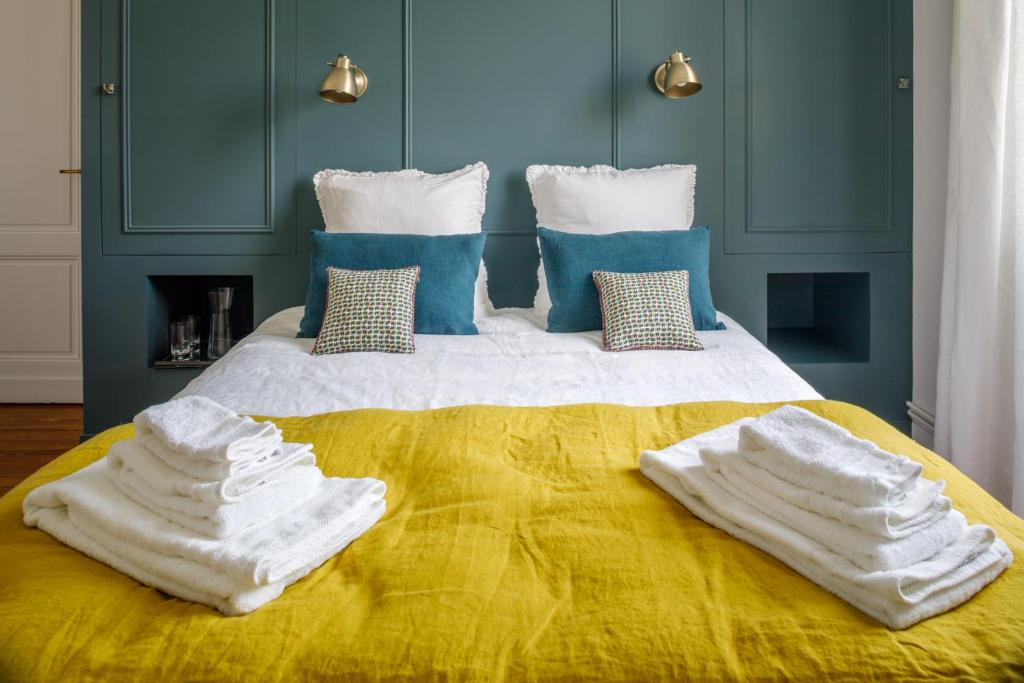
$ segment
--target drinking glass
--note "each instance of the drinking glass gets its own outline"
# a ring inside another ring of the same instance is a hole
[[[190,346],[190,350],[189,354],[191,359],[199,359],[201,342],[200,336],[201,334],[199,316],[195,315],[187,315],[184,319]]]
[[[208,357],[212,360],[219,359],[229,351],[233,343],[231,326],[230,313],[233,297],[234,287],[218,287],[208,291],[208,295],[211,315],[210,320],[208,348]]]
[[[171,358],[176,361],[187,360],[191,353],[191,342],[188,335],[187,325],[185,321],[178,321],[170,324],[169,329]]]

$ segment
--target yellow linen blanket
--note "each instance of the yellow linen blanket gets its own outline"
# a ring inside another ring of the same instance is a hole
[[[769,556],[696,519],[637,470],[638,455],[746,416],[763,414],[778,404],[697,403],[652,408],[594,405],[542,408],[462,407],[419,412],[364,410],[276,420],[288,441],[312,441],[320,465],[328,476],[375,477],[388,483],[388,512],[377,525],[340,554],[252,615],[228,619],[207,607],[168,597],[21,524],[21,502],[28,491],[100,458],[112,442],[132,436],[130,425],[109,430],[52,462],[0,500],[0,681],[284,681],[400,678],[473,680],[658,679],[902,680],[947,678],[1001,680],[1024,678],[1024,569],[1019,561],[967,604],[901,632],[888,630]],[[947,493],[971,522],[988,523],[1019,557],[1024,557],[1024,523],[950,465],[860,408],[832,401],[798,403],[861,436],[922,463],[928,478],[948,480]]]

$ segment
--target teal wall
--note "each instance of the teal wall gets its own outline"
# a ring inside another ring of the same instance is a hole
[[[319,168],[449,170],[482,158],[492,170],[485,221],[492,298],[498,306],[528,305],[536,287],[535,218],[522,172],[529,163],[610,164],[625,168],[672,162],[698,164],[696,221],[713,229],[712,281],[716,304],[763,340],[768,340],[768,273],[868,272],[871,285],[850,312],[854,327],[870,328],[868,361],[803,363],[799,347],[790,356],[796,369],[827,396],[856,402],[900,423],[910,386],[911,94],[895,87],[897,76],[911,73],[911,0],[216,0],[98,0],[83,4],[83,244],[86,431],[90,433],[130,418],[134,412],[177,391],[195,372],[149,368],[147,277],[161,275],[252,275],[256,321],[304,300],[308,230],[322,225],[310,179]],[[329,105],[316,96],[328,60],[343,50],[370,75],[369,93],[354,106]],[[683,101],[668,101],[651,86],[652,69],[675,48],[691,54],[704,82],[703,92]],[[118,95],[101,95],[101,82],[118,82]]]

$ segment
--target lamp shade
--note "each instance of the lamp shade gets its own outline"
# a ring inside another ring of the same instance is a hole
[[[691,58],[677,50],[658,68],[655,74],[655,81],[658,88],[666,97],[674,99],[684,98],[694,94],[702,89],[702,84],[699,76],[691,65]]]
[[[329,65],[331,69],[321,86],[319,94],[322,99],[335,103],[354,103],[366,92],[368,81],[366,74],[359,68],[345,55],[338,55],[337,59]]]

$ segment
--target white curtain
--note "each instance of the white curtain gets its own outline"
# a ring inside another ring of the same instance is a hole
[[[1024,82],[1024,0],[957,0],[954,11],[949,176],[941,305],[935,448],[1019,515],[1024,515],[1024,184]]]

